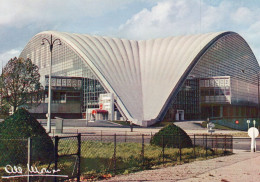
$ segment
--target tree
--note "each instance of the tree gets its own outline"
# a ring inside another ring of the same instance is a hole
[[[47,163],[51,161],[54,156],[53,151],[54,153],[54,146],[51,138],[46,132],[42,125],[24,108],[19,108],[14,114],[8,117],[1,123],[0,128],[0,133],[1,137],[0,148],[1,153],[0,158],[0,166],[8,164],[14,164],[12,165],[23,164],[27,164],[27,143],[26,139],[29,137],[32,139],[31,158],[34,162],[38,161],[40,162]]]
[[[23,58],[16,58],[16,57],[8,61],[8,62],[3,69],[1,82],[2,88],[2,95],[3,101],[6,101],[9,105],[13,107],[13,111],[16,111],[19,106],[27,106],[38,105],[41,101],[42,97],[43,89],[39,81],[40,79],[39,69],[37,65],[33,64],[31,60],[29,59],[24,60]]]
[[[185,148],[193,147],[191,139],[187,133],[184,130],[172,123],[166,126],[161,129],[151,138],[150,143],[150,144],[160,146],[176,148],[180,147]]]

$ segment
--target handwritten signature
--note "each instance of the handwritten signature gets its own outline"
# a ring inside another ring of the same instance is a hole
[[[25,172],[24,169],[22,167],[16,166],[12,166],[8,164],[8,165],[5,166],[5,172],[9,174],[15,174],[18,176],[3,176],[2,178],[18,177],[23,176],[35,176],[35,173],[38,177],[38,175],[51,176],[68,177],[67,175],[56,175],[57,174],[56,173],[61,171],[60,169],[54,170],[49,170],[46,168],[38,168],[35,166],[29,166],[29,164],[27,164],[27,169]],[[22,175],[26,173],[29,175]],[[51,175],[54,174],[56,174],[55,175]],[[30,175],[31,174],[33,175]]]

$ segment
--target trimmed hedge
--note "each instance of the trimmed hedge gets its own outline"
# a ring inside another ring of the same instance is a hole
[[[33,162],[38,161],[42,163],[48,163],[53,159],[54,155],[54,146],[51,137],[47,134],[45,130],[37,120],[33,117],[31,115],[27,110],[23,109],[18,109],[14,114],[6,118],[0,126],[0,150],[1,152],[5,151],[5,153],[0,156],[1,163],[6,165],[9,164],[17,165],[18,164],[27,164],[27,140],[30,136],[32,140],[32,158]]]
[[[190,138],[184,130],[183,130],[179,127],[173,124],[170,124],[164,127],[151,138],[150,143],[150,144],[160,146],[162,147],[164,144],[164,147],[169,147],[176,148],[180,147],[184,148],[188,148],[193,146]]]

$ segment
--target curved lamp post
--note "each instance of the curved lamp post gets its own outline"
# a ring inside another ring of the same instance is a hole
[[[258,89],[258,107],[257,114],[257,118],[259,118],[259,111],[260,107],[259,102],[259,71],[256,70],[252,68],[246,68],[240,71],[243,73],[245,73],[246,70],[251,70],[256,73],[257,77]]]
[[[40,45],[44,45],[46,41],[49,44],[51,56],[50,62],[49,75],[48,93],[48,109],[47,120],[48,118],[47,123],[47,132],[50,133],[51,133],[51,96],[52,98],[51,89],[51,82],[52,66],[52,53],[53,47],[56,41],[59,44],[57,45],[61,45],[61,40],[59,39],[55,39],[53,40],[52,34],[49,41],[47,38],[43,38],[42,40],[42,44]]]

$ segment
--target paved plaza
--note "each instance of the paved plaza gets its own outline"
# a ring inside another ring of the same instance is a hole
[[[233,151],[236,153],[234,155],[221,157],[202,161],[197,161],[181,165],[176,165],[176,166],[144,171],[133,173],[126,175],[121,175],[117,176],[105,181],[114,182],[118,182],[127,181],[131,182],[152,181],[170,182],[171,181],[197,182],[255,182],[259,181],[260,177],[260,152],[253,153],[246,151],[240,151]]]

